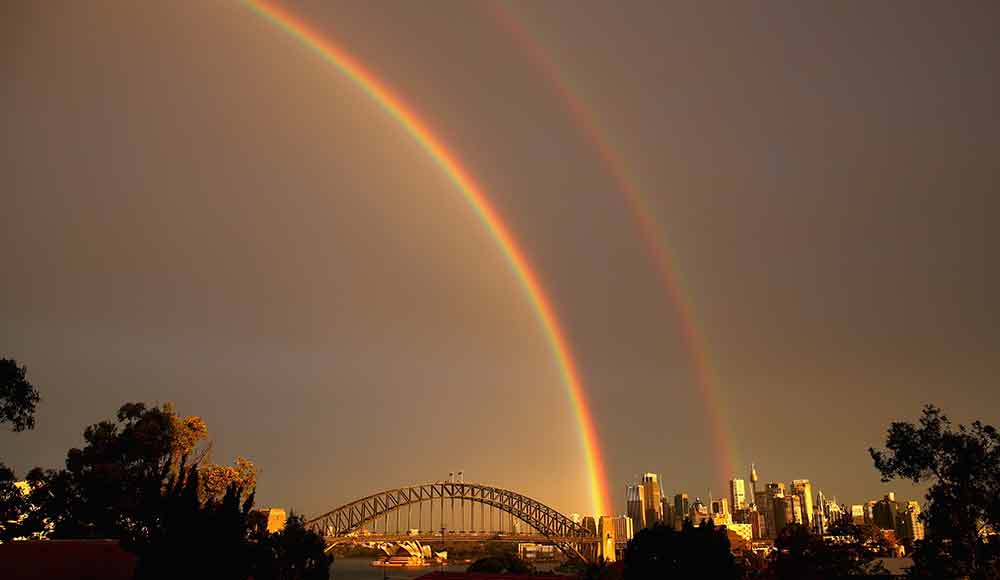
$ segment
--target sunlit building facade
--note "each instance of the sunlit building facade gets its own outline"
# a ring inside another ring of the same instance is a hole
[[[733,512],[744,509],[747,505],[746,500],[746,488],[745,481],[741,478],[735,478],[730,481],[730,501]]]

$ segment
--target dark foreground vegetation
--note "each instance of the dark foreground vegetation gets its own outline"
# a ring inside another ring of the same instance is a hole
[[[0,462],[0,543],[17,538],[84,539],[118,539],[123,547],[137,557],[136,578],[146,579],[198,577],[244,579],[328,579],[331,558],[324,553],[324,539],[303,527],[301,518],[292,514],[283,530],[269,534],[262,513],[253,511],[256,468],[250,461],[240,457],[229,467],[209,462],[208,428],[200,418],[179,416],[169,405],[148,407],[140,403],[127,403],[110,419],[87,427],[83,433],[85,446],[68,450],[63,470],[34,468],[26,474],[27,493],[15,485],[15,474]],[[15,430],[33,428],[34,408],[40,397],[27,380],[24,368],[5,358],[0,364],[0,423],[10,422]]]
[[[269,534],[264,516],[253,510],[257,468],[243,457],[228,466],[211,463],[207,426],[198,416],[179,416],[169,405],[147,407],[139,402],[122,405],[114,418],[87,427],[83,433],[84,447],[68,449],[64,469],[33,469],[26,474],[27,491],[17,486],[15,474],[0,462],[0,543],[19,538],[113,538],[137,557],[136,578],[328,579],[331,559],[324,551],[323,539],[304,528],[302,518],[292,515],[282,531]],[[909,578],[1000,579],[1000,436],[994,427],[979,422],[955,427],[938,407],[926,406],[917,423],[891,423],[884,448],[868,450],[883,481],[900,479],[929,485],[920,519],[925,525],[925,538],[914,543]],[[662,526],[642,530],[628,543],[623,562],[578,567],[582,579],[724,578],[810,580],[885,573],[878,560],[892,551],[879,529],[846,521],[833,523],[828,535],[839,538],[834,543],[794,523],[782,529],[769,556],[731,547],[726,531],[706,522],[697,527],[687,521],[680,530]],[[10,359],[0,359],[0,423],[16,431],[32,429],[39,394],[27,379],[25,368]],[[498,553],[473,563],[471,571],[530,575],[533,569],[510,553]]]

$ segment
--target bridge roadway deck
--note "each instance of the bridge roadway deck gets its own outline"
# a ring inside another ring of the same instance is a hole
[[[597,543],[598,538],[562,537],[555,537],[538,534],[499,534],[488,532],[449,532],[444,535],[444,542],[505,542],[549,544],[556,543],[574,544]],[[407,541],[418,541],[425,544],[442,542],[442,534],[427,531],[414,534],[372,534],[341,536],[327,536],[325,541],[329,544],[398,542]]]

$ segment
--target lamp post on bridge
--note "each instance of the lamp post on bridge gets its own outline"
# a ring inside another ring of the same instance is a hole
[[[445,550],[445,532],[446,528],[443,523],[441,528],[442,544],[442,552],[446,551]],[[444,568],[444,560],[439,558],[440,570],[443,574]]]

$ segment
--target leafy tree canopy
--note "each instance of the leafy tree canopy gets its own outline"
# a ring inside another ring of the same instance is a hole
[[[730,548],[730,543],[725,529],[717,529],[710,520],[695,528],[690,521],[685,521],[681,531],[677,531],[672,527],[659,525],[639,531],[627,546],[624,559],[624,576],[625,580],[655,578],[740,578],[740,572]]]
[[[26,379],[26,367],[18,365],[15,359],[0,358],[0,424],[10,423],[14,432],[33,429],[35,424],[34,415],[36,406],[40,399],[37,389]]]
[[[889,426],[885,449],[868,449],[884,483],[899,477],[917,483],[931,483],[926,496],[928,504],[920,515],[925,524],[925,539],[916,543],[912,576],[943,577],[1000,578],[1000,543],[995,532],[1000,529],[1000,435],[994,427],[977,421],[955,428],[939,407],[927,405],[917,423],[895,422]]]

